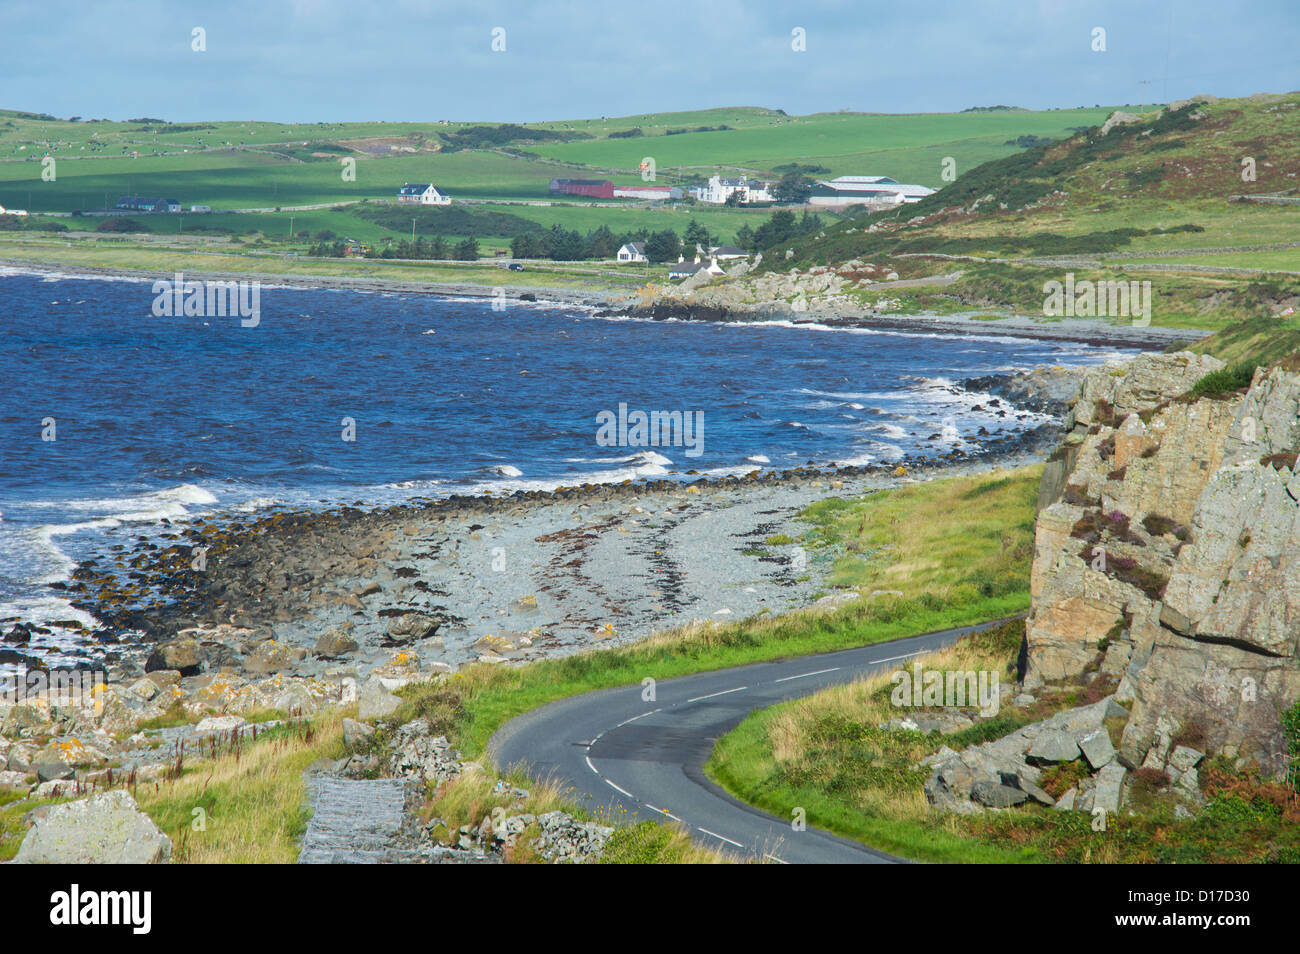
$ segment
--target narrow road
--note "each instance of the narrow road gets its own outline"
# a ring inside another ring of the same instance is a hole
[[[654,701],[644,701],[641,684],[599,691],[551,703],[506,723],[490,740],[487,752],[499,768],[523,764],[537,778],[549,777],[572,787],[589,808],[603,807],[618,816],[681,822],[701,844],[743,857],[783,863],[885,863],[905,861],[818,829],[793,830],[790,819],[773,816],[737,801],[705,776],[703,768],[716,742],[753,711],[908,664],[911,658],[943,647],[968,634],[997,624],[985,623],[836,652],[756,664],[674,678],[655,685]]]

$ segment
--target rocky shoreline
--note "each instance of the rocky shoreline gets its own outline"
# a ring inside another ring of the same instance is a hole
[[[1210,331],[1120,324],[1085,318],[1049,321],[1012,314],[993,320],[958,314],[942,315],[904,313],[889,296],[879,299],[874,309],[864,310],[860,302],[830,296],[820,301],[818,285],[813,285],[802,305],[796,306],[788,295],[746,302],[719,295],[696,296],[686,284],[659,289],[652,299],[611,289],[584,290],[514,284],[497,286],[468,283],[445,283],[402,280],[199,270],[185,272],[191,279],[221,281],[255,279],[287,287],[493,299],[503,290],[509,299],[521,302],[581,306],[595,309],[598,316],[641,317],[662,320],[733,322],[789,321],[838,328],[965,336],[998,336],[1060,341],[1106,347],[1163,349],[1180,342],[1193,342],[1209,335]],[[61,267],[15,259],[0,258],[0,265],[42,274],[69,274],[147,279],[160,278],[158,271],[100,266]],[[879,283],[882,293],[907,283]],[[795,276],[794,288],[800,288],[800,276]]]

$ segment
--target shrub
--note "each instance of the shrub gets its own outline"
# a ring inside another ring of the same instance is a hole
[[[1162,536],[1167,533],[1172,534],[1177,540],[1185,542],[1190,538],[1190,530],[1185,526],[1170,518],[1153,513],[1143,518],[1142,525],[1151,536]]]
[[[1253,362],[1239,362],[1204,376],[1196,382],[1187,394],[1188,399],[1193,400],[1200,398],[1220,399],[1225,398],[1249,387],[1257,368]]]

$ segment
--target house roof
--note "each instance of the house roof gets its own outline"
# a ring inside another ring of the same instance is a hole
[[[723,245],[717,247],[713,250],[713,254],[718,255],[748,255],[748,252],[734,245]]]
[[[708,265],[703,263],[685,262],[678,263],[670,268],[669,275],[690,275],[700,270],[708,268]]]
[[[621,248],[629,248],[640,255],[644,253],[645,242],[632,242],[630,243],[625,243]]]

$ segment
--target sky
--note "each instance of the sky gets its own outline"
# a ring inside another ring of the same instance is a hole
[[[847,109],[874,112],[940,112],[992,105],[1041,108],[1164,102],[1203,93],[1232,96],[1300,89],[1300,0],[913,0],[909,2],[668,0],[637,4],[572,0],[460,0],[0,0],[0,107],[84,118],[309,122],[354,120],[534,122],[730,106],[765,106],[799,114]]]

